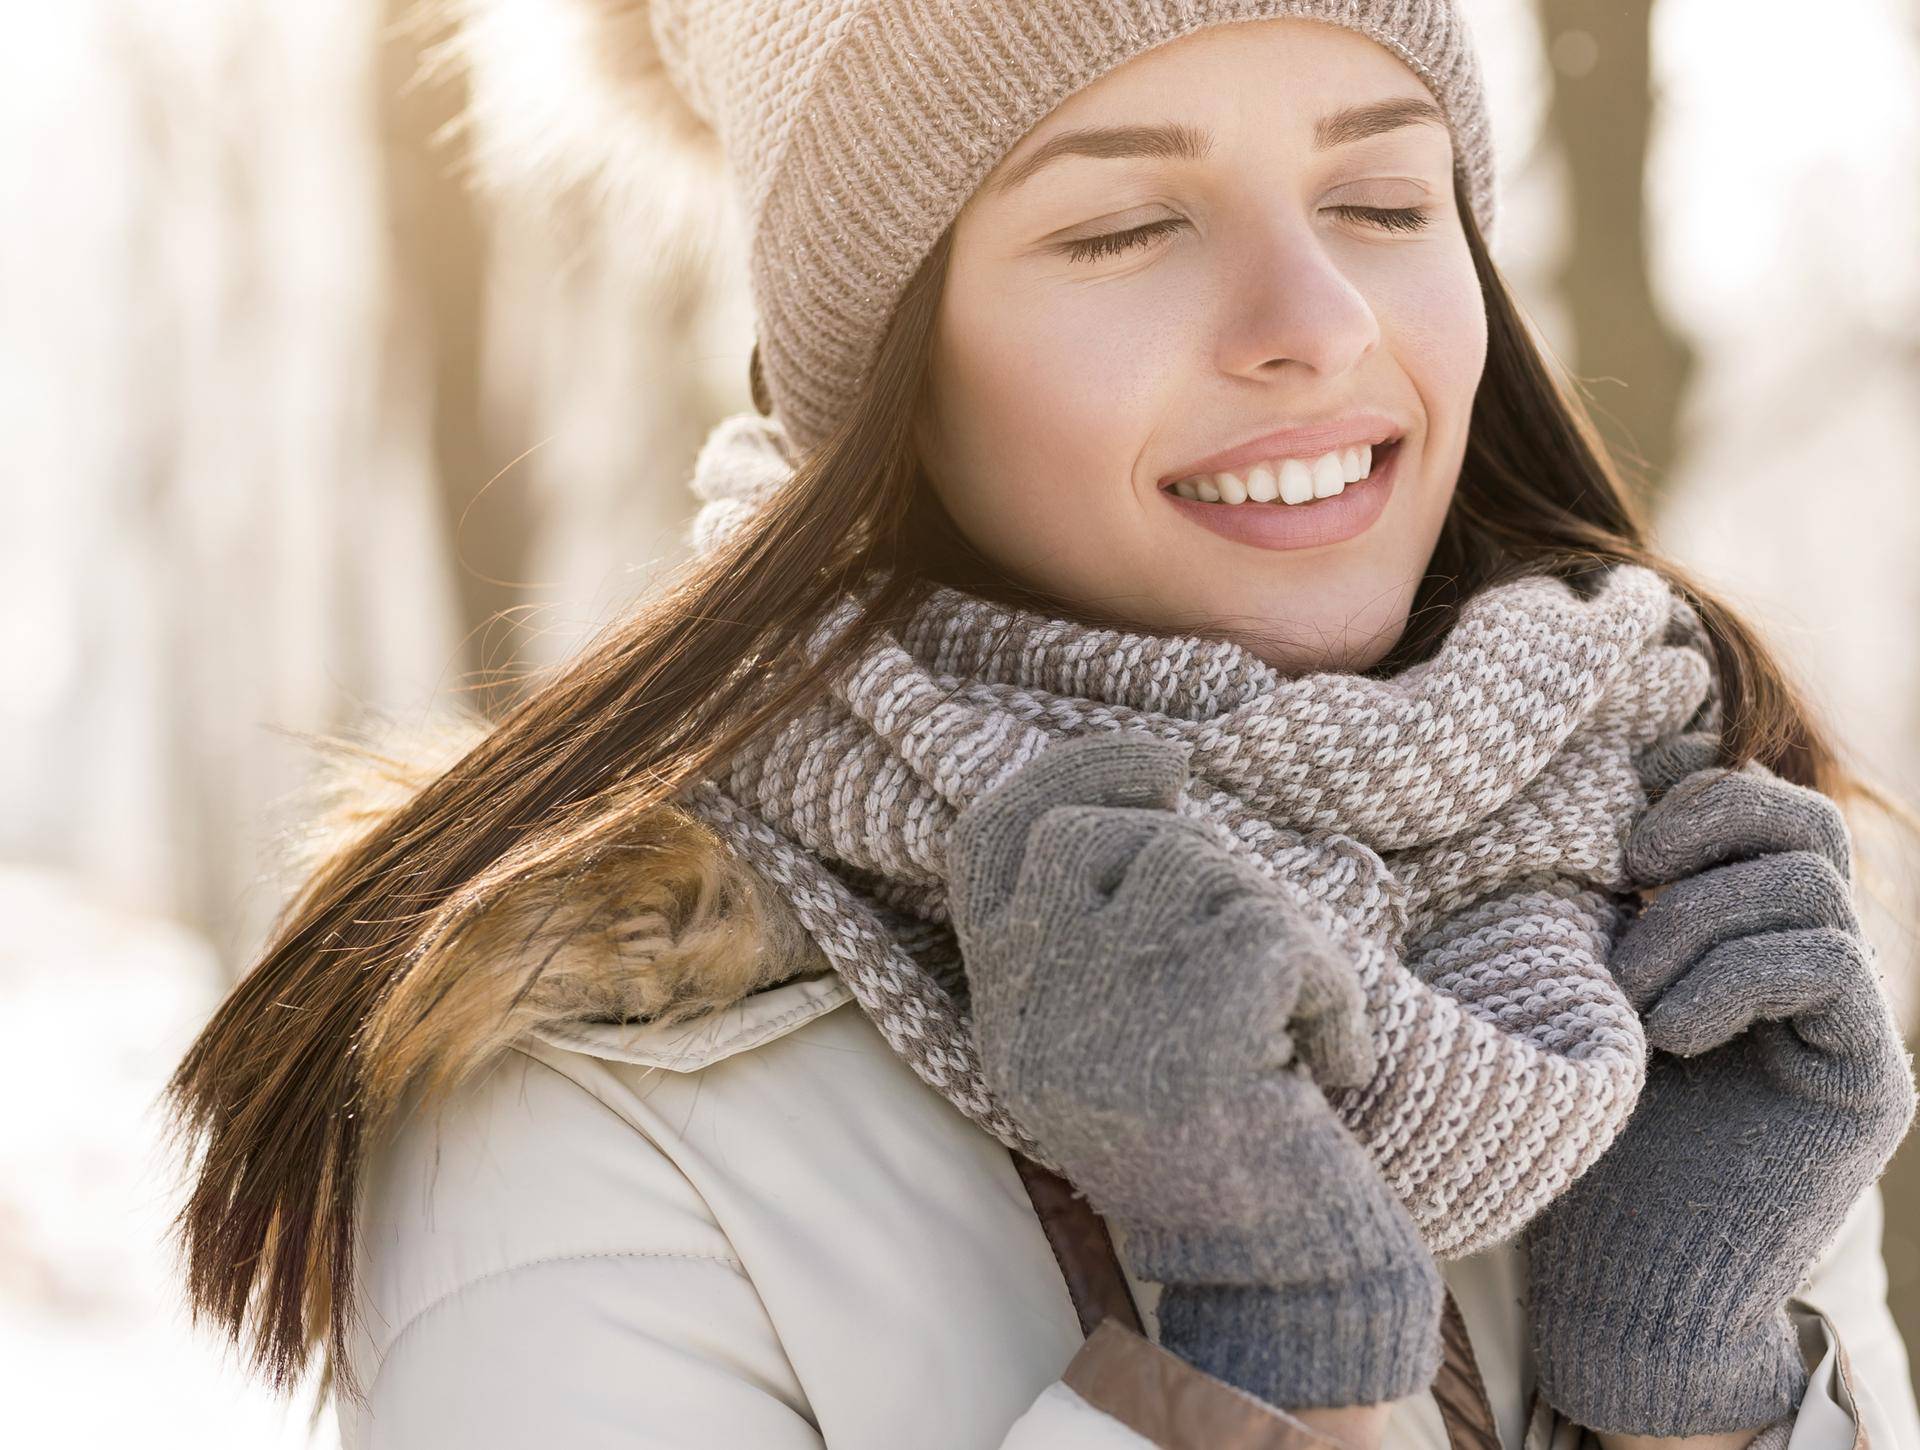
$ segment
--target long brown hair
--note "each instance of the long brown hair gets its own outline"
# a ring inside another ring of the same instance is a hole
[[[355,1193],[364,1152],[390,1125],[407,1083],[384,1080],[366,1039],[366,1025],[408,974],[431,971],[505,892],[555,878],[645,832],[649,814],[681,786],[718,768],[745,739],[805,704],[880,629],[942,579],[1020,603],[1037,602],[968,551],[932,500],[913,447],[913,422],[925,398],[934,322],[951,241],[948,229],[910,282],[885,334],[870,387],[847,420],[800,464],[781,501],[710,554],[685,566],[637,608],[523,693],[472,750],[385,815],[307,881],[282,911],[258,957],[180,1061],[165,1090],[171,1123],[199,1164],[177,1221],[194,1319],[213,1319],[280,1392],[289,1389],[318,1349],[346,1386]],[[1869,799],[1913,828],[1907,808],[1844,767],[1821,724],[1753,630],[1654,548],[1646,520],[1577,393],[1554,373],[1494,267],[1456,180],[1456,200],[1484,295],[1490,343],[1456,495],[1404,635],[1376,672],[1430,655],[1470,593],[1531,569],[1571,576],[1614,561],[1635,561],[1660,571],[1697,607],[1715,639],[1725,707],[1722,762],[1755,760],[1840,800]],[[792,667],[799,644],[845,589],[876,584],[869,606],[812,668]]]

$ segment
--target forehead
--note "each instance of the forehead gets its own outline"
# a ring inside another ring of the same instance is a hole
[[[1218,125],[1237,121],[1265,132],[1277,128],[1296,129],[1314,150],[1327,150],[1408,126],[1446,134],[1445,117],[1420,78],[1391,51],[1355,31],[1325,22],[1289,17],[1211,25],[1135,56],[1062,100],[1011,147],[978,189],[983,197],[1007,194],[1031,174],[1061,155],[1155,155],[1196,161],[1204,155]],[[1160,132],[1135,139],[1096,133],[1126,129],[1149,131],[1158,126]]]

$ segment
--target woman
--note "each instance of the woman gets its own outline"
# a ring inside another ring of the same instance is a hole
[[[1376,5],[687,5],[585,9],[648,125],[723,138],[753,233],[756,409],[716,428],[696,466],[699,556],[686,574],[497,723],[447,734],[434,757],[380,767],[348,797],[308,887],[175,1074],[174,1104],[206,1151],[182,1222],[194,1295],[281,1385],[325,1352],[347,1446],[1564,1446],[1920,1444],[1879,1258],[1878,1176],[1913,1116],[1913,1080],[1848,898],[1849,834],[1828,793],[1861,793],[1754,635],[1658,555],[1576,405],[1553,386],[1487,256],[1493,180],[1476,61],[1450,6]]]

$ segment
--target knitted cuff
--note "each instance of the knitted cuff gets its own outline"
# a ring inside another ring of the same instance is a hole
[[[1283,1409],[1377,1404],[1417,1393],[1432,1384],[1443,1358],[1440,1323],[1445,1291],[1443,1281],[1424,1268],[1388,1269],[1328,1286],[1165,1285],[1157,1308],[1161,1344],[1213,1376]]]
[[[1668,1334],[1633,1334],[1634,1352],[1622,1354],[1619,1326],[1596,1326],[1586,1316],[1578,1315],[1532,1324],[1538,1386],[1548,1402],[1573,1422],[1594,1431],[1674,1437],[1756,1429],[1795,1411],[1810,1380],[1796,1335],[1784,1309],[1761,1325],[1744,1327],[1706,1318],[1672,1325]]]

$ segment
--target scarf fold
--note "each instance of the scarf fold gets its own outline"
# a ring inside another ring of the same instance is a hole
[[[1697,613],[1653,570],[1622,563],[1585,592],[1541,574],[1484,589],[1466,601],[1432,657],[1383,678],[1324,671],[1288,678],[1233,642],[1097,628],[1001,605],[943,586],[841,673],[828,694],[756,740],[682,798],[782,894],[894,1051],[962,1113],[1007,1145],[1064,1174],[982,1082],[945,905],[945,838],[958,812],[1061,737],[1104,731],[1142,732],[1190,745],[1192,782],[1178,806],[1295,899],[1350,957],[1366,999],[1376,1070],[1364,1086],[1326,1088],[1327,1099],[1404,1202],[1436,1256],[1460,1257],[1512,1236],[1606,1149],[1629,1115],[1644,1077],[1645,1032],[1604,966],[1625,914],[1624,836],[1647,799],[1632,756],[1673,731],[1720,725],[1711,648]],[[709,549],[776,492],[793,467],[775,421],[745,412],[721,421],[695,462],[696,548]],[[816,628],[807,649],[817,654],[860,607],[849,595]]]

